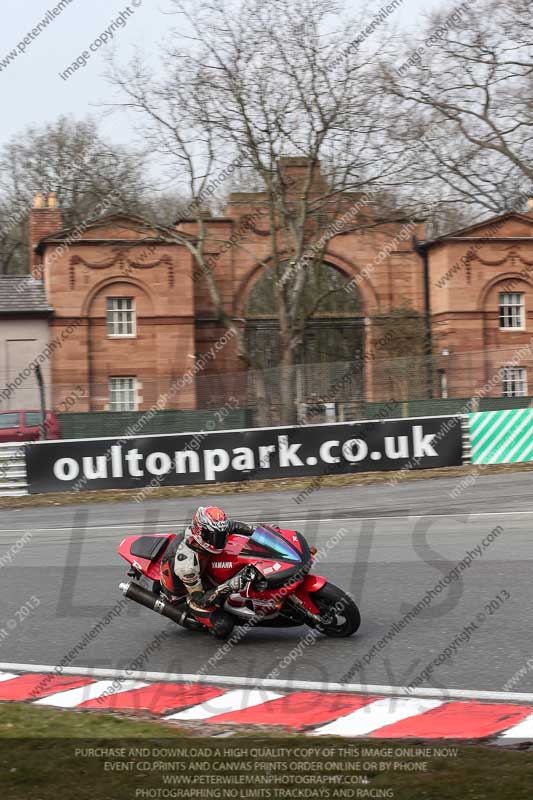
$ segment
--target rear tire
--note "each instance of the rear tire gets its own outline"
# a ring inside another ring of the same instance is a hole
[[[341,638],[353,635],[360,628],[361,619],[359,609],[353,600],[343,591],[328,581],[321,589],[308,595],[319,609],[320,616],[325,616],[337,607],[331,620],[327,620],[323,625],[317,625],[318,630],[326,636],[334,638]]]

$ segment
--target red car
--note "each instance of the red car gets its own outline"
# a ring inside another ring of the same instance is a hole
[[[0,443],[33,441],[40,439],[41,412],[32,410],[33,411],[10,411],[0,412]],[[60,426],[56,416],[53,412],[46,412],[45,418],[46,434],[46,439],[61,439],[61,434]]]

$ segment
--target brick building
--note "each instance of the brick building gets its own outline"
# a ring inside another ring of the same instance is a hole
[[[77,393],[75,411],[139,409],[149,408],[192,365],[196,350],[193,288],[191,259],[184,248],[170,246],[154,238],[149,240],[135,230],[136,219],[112,215],[77,229],[63,229],[61,209],[38,200],[30,214],[30,229],[32,240],[32,272],[36,277],[42,275],[48,298],[54,309],[51,325],[51,339],[78,323],[68,337],[64,336],[52,359],[52,380],[55,406],[61,398]],[[179,393],[179,408],[196,408],[195,382],[191,381]]]
[[[195,275],[195,265],[187,248],[138,232],[134,218],[117,215],[105,216],[78,229],[63,230],[62,215],[53,195],[46,200],[39,194],[31,211],[32,272],[43,279],[49,303],[53,309],[51,336],[77,321],[76,327],[53,355],[52,370],[55,403],[81,385],[83,392],[76,400],[75,411],[142,410],[150,408],[183,375],[193,375],[167,403],[168,408],[192,409],[216,402],[229,391],[246,403],[243,367],[232,342],[216,319],[205,283]],[[384,378],[384,360],[374,357],[380,346],[381,321],[391,310],[407,303],[431,327],[435,360],[430,365],[433,396],[468,396],[497,372],[508,369],[503,386],[493,386],[487,394],[527,394],[527,372],[533,370],[533,358],[526,353],[510,366],[514,351],[529,342],[533,316],[533,212],[509,214],[429,242],[422,222],[405,220],[379,223],[358,232],[340,233],[329,241],[324,266],[351,286],[351,301],[318,315],[311,328],[311,340],[323,342],[321,360],[351,361],[359,366],[357,389],[347,388],[367,401],[386,399],[391,390]],[[267,271],[258,269],[252,254],[268,260],[270,244],[264,196],[259,193],[231,194],[224,217],[208,220],[208,249],[227,312],[250,332],[255,347],[263,349],[267,368],[275,323],[258,301],[268,295]],[[285,167],[298,177],[306,167],[302,159],[285,159]],[[237,233],[246,249],[220,245]],[[182,232],[194,235],[194,222],[180,222]],[[318,358],[310,345],[307,361]],[[200,378],[194,374],[197,363],[202,363]],[[242,232],[243,219],[254,221]],[[346,195],[347,208],[357,196]],[[305,399],[311,392],[308,385],[301,398]]]
[[[467,397],[485,386],[487,396],[517,396],[531,393],[533,377],[533,304],[533,209],[525,213],[510,212],[426,243],[421,249],[422,255],[428,262],[429,300],[436,355],[435,366],[438,374],[445,377],[444,388],[441,379],[437,397],[443,389],[451,397]],[[494,376],[501,378],[494,384]]]

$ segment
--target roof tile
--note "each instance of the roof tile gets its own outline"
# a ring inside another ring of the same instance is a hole
[[[53,310],[47,299],[43,282],[35,279],[28,275],[20,275],[18,276],[0,276],[0,314],[19,314],[41,312],[49,312]]]

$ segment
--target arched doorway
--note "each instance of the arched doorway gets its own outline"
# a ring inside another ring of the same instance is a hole
[[[360,294],[355,286],[348,292],[343,290],[349,280],[336,267],[323,263],[308,270],[305,286],[299,306],[300,320],[312,313],[302,326],[302,334],[293,369],[289,375],[279,367],[282,359],[276,297],[276,278],[272,270],[264,271],[253,286],[248,296],[245,310],[247,347],[265,378],[272,423],[277,423],[276,400],[280,393],[280,381],[292,381],[294,388],[294,400],[297,410],[296,418],[300,420],[311,415],[317,421],[343,418],[344,412],[352,405],[358,406],[364,395],[363,353],[364,349],[364,319]],[[253,375],[250,391],[253,396]]]

